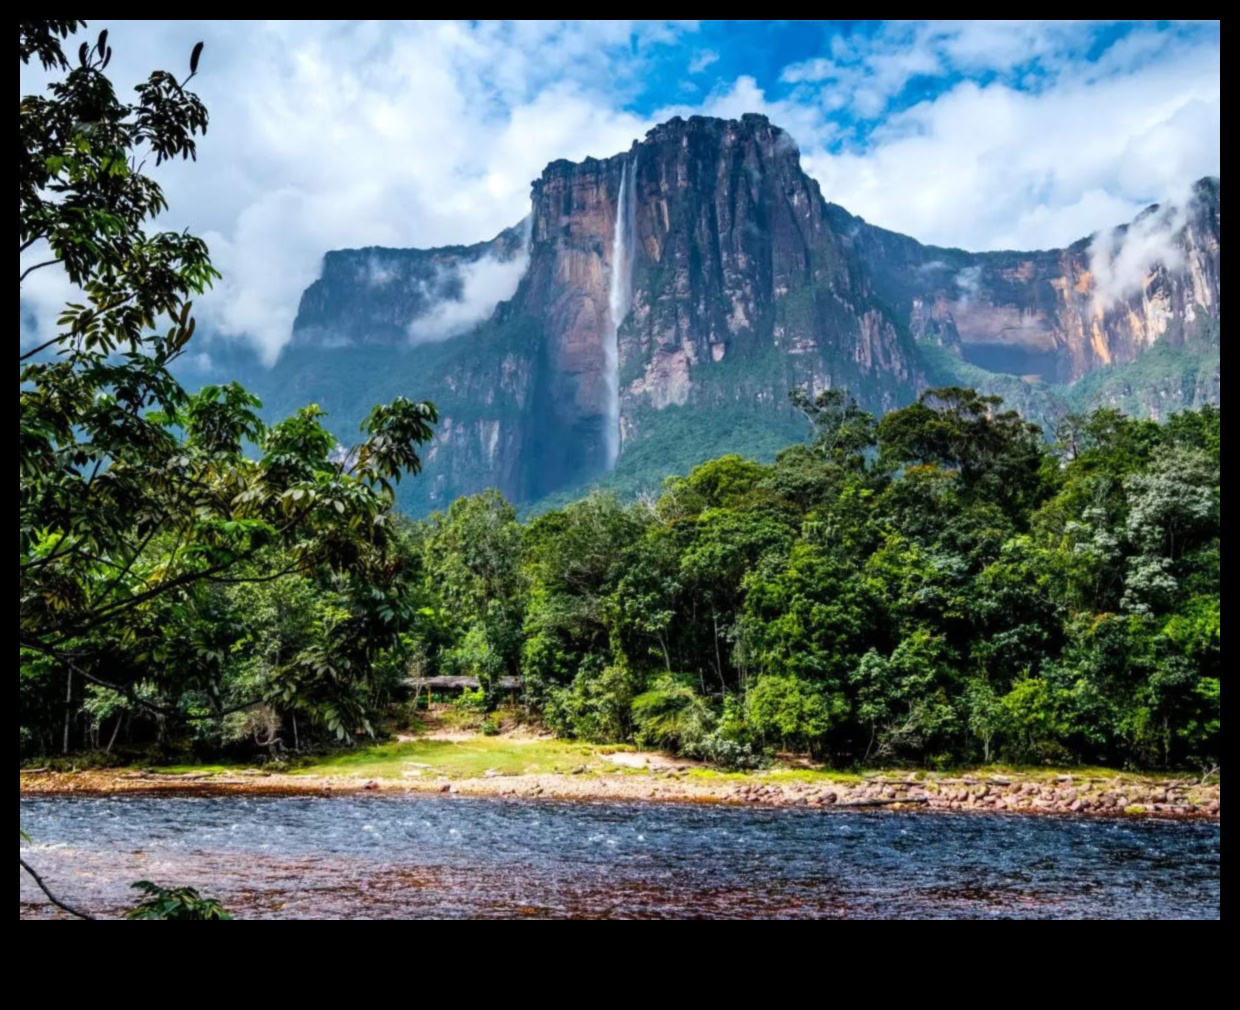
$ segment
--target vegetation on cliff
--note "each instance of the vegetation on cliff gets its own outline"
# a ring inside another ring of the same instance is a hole
[[[1161,418],[1219,400],[1217,338],[1220,318],[1221,188],[1217,179],[1200,179],[1186,205],[1147,212],[1131,224],[1053,251],[977,253],[934,247],[870,224],[825,201],[817,183],[803,171],[793,139],[762,116],[731,121],[697,116],[665,122],[623,155],[551,164],[534,186],[528,233],[518,228],[480,246],[434,250],[348,250],[327,254],[322,277],[304,296],[291,342],[271,371],[253,363],[244,373],[276,416],[311,397],[347,432],[378,399],[404,394],[435,399],[444,420],[427,461],[427,479],[404,486],[401,507],[419,518],[460,496],[495,487],[521,509],[563,505],[599,485],[627,497],[659,491],[663,478],[731,452],[768,463],[799,431],[786,397],[790,387],[845,388],[876,414],[910,404],[924,387],[961,385],[996,395],[1050,431],[1063,413],[1114,405],[1132,416]],[[428,315],[470,302],[449,283],[480,258],[527,269],[486,320],[424,343]],[[610,280],[627,265],[631,303],[620,320],[609,316]],[[615,423],[603,393],[618,388],[622,450],[613,471],[607,467]],[[1105,254],[1125,246],[1133,240],[1121,285]],[[627,186],[628,232],[616,230],[622,183]],[[613,262],[617,235],[633,253]],[[609,363],[607,348],[614,332],[618,359]]]

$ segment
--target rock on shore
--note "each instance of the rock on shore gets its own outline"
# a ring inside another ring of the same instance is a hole
[[[337,795],[356,792],[423,793],[553,800],[687,802],[860,810],[883,809],[1128,817],[1221,818],[1221,783],[1204,785],[1190,779],[1117,776],[1034,775],[1014,777],[985,774],[960,776],[886,775],[836,781],[825,775],[802,779],[779,774],[721,775],[675,765],[644,774],[620,770],[610,772],[504,776],[499,775],[453,780],[431,777],[393,780],[299,774],[236,773],[183,775],[113,771],[21,773],[20,794],[228,793]]]

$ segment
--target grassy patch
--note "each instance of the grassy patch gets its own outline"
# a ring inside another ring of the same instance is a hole
[[[1011,765],[1002,764],[987,766],[967,767],[942,773],[939,778],[949,778],[970,775],[1005,778],[1021,781],[1040,781],[1053,782],[1060,778],[1070,776],[1074,781],[1101,780],[1119,783],[1126,781],[1142,782],[1151,780],[1197,782],[1201,776],[1181,771],[1132,771],[1096,766],[1070,766],[1056,767]]]
[[[598,770],[613,767],[604,762],[596,749],[587,745],[555,740],[532,740],[478,737],[465,742],[426,740],[386,744],[336,754],[314,761],[297,773],[395,779],[425,775],[459,779],[480,777],[489,771],[504,775],[570,773],[578,769]]]
[[[844,784],[855,784],[864,781],[864,777],[855,773],[824,769],[792,769],[776,767],[764,770],[741,772],[727,772],[707,767],[692,769],[690,778],[710,782],[756,783],[774,785],[801,783],[813,785]]]
[[[823,784],[833,783],[848,784],[856,784],[864,781],[866,777],[857,773],[826,769],[776,769],[762,774],[762,777],[773,784],[794,783]]]
[[[148,768],[161,774],[170,775],[211,774],[226,774],[256,769],[260,766],[250,763],[240,762],[224,764],[194,764],[160,765],[147,763],[136,767]]]
[[[629,745],[594,745],[554,739],[511,736],[488,737],[479,734],[460,741],[425,739],[375,744],[315,757],[297,758],[284,766],[248,762],[180,763],[165,766],[149,760],[109,766],[113,768],[152,769],[168,775],[212,774],[226,775],[258,770],[303,775],[317,775],[396,780],[420,777],[458,779],[483,777],[488,771],[504,777],[525,774],[575,774],[633,777],[661,773],[666,768],[631,767],[608,760],[611,755],[635,750]],[[1003,764],[958,767],[932,772],[921,769],[877,768],[860,771],[775,765],[761,771],[729,772],[706,766],[691,766],[687,778],[704,783],[744,783],[769,785],[852,786],[863,782],[890,779],[931,782],[971,776],[1051,785],[1069,775],[1076,784],[1103,783],[1110,788],[1175,781],[1191,787],[1217,786],[1220,777],[1216,772],[1203,784],[1200,774],[1170,771],[1138,772],[1091,766],[1044,767]],[[52,770],[70,770],[76,761],[50,761],[38,769],[65,764]],[[456,728],[436,719],[435,729]]]

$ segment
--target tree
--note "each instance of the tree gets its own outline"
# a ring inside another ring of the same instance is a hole
[[[1013,516],[1022,514],[1044,497],[1046,488],[1042,473],[1046,452],[1038,427],[1024,420],[1016,411],[1003,411],[1001,397],[981,395],[974,390],[952,387],[925,391],[915,405],[888,414],[878,426],[881,457],[891,469],[909,465],[934,465],[957,473],[968,494],[995,502]]]
[[[876,438],[876,423],[873,416],[861,409],[857,402],[845,389],[826,389],[813,398],[805,388],[795,388],[789,394],[792,405],[802,412],[810,423],[813,445],[825,458],[842,465],[858,468],[864,463],[864,453],[875,445]]]
[[[1146,613],[1158,608],[1159,602],[1174,598],[1183,575],[1182,562],[1186,555],[1208,543],[1218,533],[1220,501],[1220,469],[1203,450],[1176,447],[1160,450],[1146,471],[1126,478],[1124,486],[1129,500],[1127,532],[1136,553],[1130,560],[1124,606],[1131,611]]]
[[[725,690],[732,685],[729,673],[732,666],[728,642],[736,639],[736,623],[747,592],[747,578],[763,559],[785,556],[793,543],[794,531],[782,516],[764,511],[710,509],[698,517],[681,558],[681,583],[692,587],[700,626],[694,640],[699,654],[698,661],[710,662],[715,677]]]
[[[259,402],[235,383],[187,395],[168,370],[194,334],[191,300],[216,278],[204,242],[190,234],[152,231],[147,223],[167,206],[162,191],[145,169],[175,157],[192,158],[208,122],[204,105],[186,86],[197,71],[202,46],[195,46],[186,78],[158,70],[136,88],[136,102],[121,102],[105,72],[112,56],[106,32],[80,46],[73,63],[62,44],[85,24],[77,21],[22,21],[19,31],[21,61],[36,59],[53,78],[46,95],[23,96],[20,103],[19,199],[20,286],[36,270],[59,269],[82,293],[61,315],[55,337],[19,351],[20,646],[95,684],[133,693],[100,674],[119,649],[150,639],[168,604],[185,600],[201,585],[274,578],[324,567],[364,578],[383,570],[395,483],[421,468],[416,446],[430,437],[435,408],[401,399],[371,412],[361,445],[341,456],[316,407],[269,428],[258,419]]]
[[[525,607],[523,580],[520,568],[521,532],[513,507],[495,490],[454,502],[446,514],[433,515],[422,543],[423,569],[429,595],[437,599],[445,620],[458,631],[455,640],[442,649],[437,660],[445,672],[476,676],[493,699],[499,677],[519,672],[520,633]]]
[[[819,754],[822,750],[824,739],[840,713],[838,701],[829,697],[819,686],[790,675],[768,675],[758,679],[749,692],[747,700],[748,725],[759,738],[787,747],[802,747]]]
[[[613,595],[623,572],[623,559],[643,533],[643,522],[633,509],[625,509],[614,496],[596,492],[562,510],[546,514],[532,521],[525,530],[523,568],[529,583],[529,603],[523,631],[522,665],[532,700],[561,698],[560,690],[579,677],[592,682],[608,671],[611,682],[626,693],[632,689],[626,665],[613,663],[612,636],[616,614]]]
[[[314,406],[270,428],[260,421],[259,402],[236,383],[188,394],[168,371],[195,333],[191,301],[217,279],[204,241],[190,234],[154,230],[152,220],[168,206],[158,182],[147,172],[172,158],[192,159],[207,127],[207,108],[186,86],[198,71],[203,44],[195,45],[184,77],[160,69],[136,87],[134,101],[121,101],[105,72],[113,56],[106,30],[67,57],[68,40],[87,24],[65,21],[19,21],[20,63],[36,62],[51,79],[45,94],[21,96],[19,113],[19,290],[37,271],[58,270],[80,292],[61,314],[53,337],[19,349],[19,645],[23,674],[31,656],[65,684],[67,744],[75,675],[166,717],[170,712],[137,688],[145,678],[184,668],[208,700],[208,716],[223,716],[217,679],[223,666],[215,633],[191,634],[170,618],[194,612],[209,588],[327,572],[365,589],[366,611],[329,650],[310,656],[277,687],[284,697],[308,684],[331,699],[323,718],[342,737],[365,723],[351,686],[366,672],[379,629],[396,624],[396,611],[387,598],[395,484],[421,467],[417,447],[431,437],[435,407],[402,399],[371,411],[360,443],[342,455]],[[256,696],[233,706],[245,709],[268,699]]]
[[[613,594],[609,609],[617,632],[616,638],[631,658],[637,660],[655,653],[669,676],[674,670],[670,643],[684,621],[680,605],[684,589],[680,576],[681,544],[675,527],[656,521],[626,552],[624,571]]]

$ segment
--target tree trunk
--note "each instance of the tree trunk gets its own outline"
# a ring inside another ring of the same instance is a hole
[[[68,756],[70,747],[70,731],[71,727],[73,676],[72,669],[67,670],[67,680],[65,704],[65,713],[63,737],[63,754]]]
[[[672,674],[672,665],[670,659],[670,653],[665,639],[661,633],[658,638],[665,660],[666,670],[669,675]]]
[[[116,723],[105,751],[106,754],[110,754],[118,736],[121,726],[125,719],[125,712],[122,711],[118,716]]]

